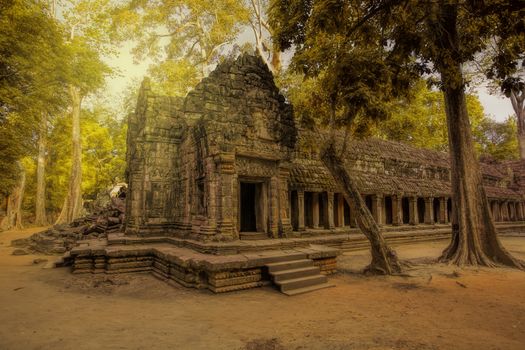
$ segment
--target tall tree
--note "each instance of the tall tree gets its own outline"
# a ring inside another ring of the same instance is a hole
[[[39,133],[39,121],[42,114],[60,109],[65,102],[59,90],[64,80],[62,68],[67,61],[60,30],[56,23],[45,14],[46,8],[44,2],[28,0],[14,0],[0,5],[0,111],[0,163],[2,170],[0,177],[0,191],[10,197],[17,197],[21,203],[23,193],[21,184],[25,184],[24,172],[19,162],[23,157],[34,153],[34,135]],[[8,212],[13,215],[18,219],[10,218],[8,222],[21,221],[20,205],[10,205],[14,209]]]
[[[502,50],[492,62],[496,74],[507,76],[516,69],[516,61],[525,49],[524,3],[498,0],[472,1],[417,1],[413,0],[355,1],[338,0],[327,1],[273,0],[271,14],[276,40],[284,50],[295,44],[294,65],[308,74],[317,75],[323,71],[332,83],[329,92],[347,111],[346,115],[349,122],[359,113],[372,117],[387,117],[386,103],[406,91],[411,84],[422,75],[434,72],[439,75],[439,83],[444,95],[451,165],[453,212],[453,231],[451,243],[443,253],[440,260],[457,264],[494,266],[500,264],[516,267],[523,267],[522,263],[511,256],[500,244],[492,218],[472,140],[472,136],[467,108],[462,65],[484,48],[489,38],[497,38],[500,48],[508,48],[507,43],[512,42],[512,50]]]
[[[82,193],[81,189],[82,175],[82,155],[80,121],[81,104],[85,96],[103,85],[104,81],[104,75],[110,72],[109,67],[100,58],[101,54],[108,52],[110,40],[109,36],[110,14],[112,7],[110,0],[70,0],[63,13],[64,20],[63,25],[66,29],[68,48],[72,57],[69,67],[70,81],[67,88],[70,100],[70,110],[72,122],[72,163],[67,194],[60,215],[55,223],[68,223],[79,217],[82,209]]]

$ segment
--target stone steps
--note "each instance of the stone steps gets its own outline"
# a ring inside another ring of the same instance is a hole
[[[313,259],[295,259],[292,257],[289,259],[284,261],[272,262],[265,265],[274,284],[278,286],[280,291],[287,295],[295,295],[309,292],[333,286],[334,285],[329,284],[326,276],[320,273],[320,268],[314,265]]]

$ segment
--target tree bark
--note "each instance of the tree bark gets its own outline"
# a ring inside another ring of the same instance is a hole
[[[47,118],[45,113],[42,113],[40,128],[39,133],[38,147],[37,166],[37,182],[35,204],[35,224],[39,226],[43,226],[47,225],[47,221],[45,203],[46,194],[45,193],[45,163],[47,140]]]
[[[517,133],[520,156],[520,160],[525,160],[525,103],[525,86],[518,90],[512,90],[510,93],[510,97],[513,108],[516,115],[517,127]]]
[[[346,200],[355,202],[357,224],[371,244],[371,249],[372,261],[365,271],[369,273],[390,275],[396,273],[400,273],[402,269],[395,252],[387,246],[386,242],[378,226],[363,199],[354,181],[351,176],[345,168],[343,160],[337,155],[333,141],[326,146],[321,153],[321,158],[323,162],[335,179],[343,189]]]
[[[81,150],[80,127],[80,114],[82,97],[78,88],[73,86],[69,86],[69,92],[72,103],[72,165],[69,182],[68,191],[60,214],[56,222],[58,224],[67,223],[71,222],[80,216],[82,207],[81,178]]]
[[[523,264],[511,256],[502,246],[498,238],[495,226],[493,222],[488,200],[483,186],[482,177],[478,161],[476,157],[472,141],[471,130],[466,104],[464,85],[460,60],[457,55],[459,51],[459,42],[457,29],[457,5],[442,5],[439,27],[439,32],[435,43],[440,50],[441,57],[436,63],[441,76],[445,102],[447,120],[451,167],[452,203],[452,239],[449,246],[443,251],[440,261],[451,263],[461,266],[466,265],[479,265],[491,267],[501,265],[523,268]]]
[[[0,223],[0,229],[4,230],[17,229],[23,229],[22,218],[22,205],[23,197],[25,189],[26,181],[26,175],[25,170],[21,163],[18,163],[20,170],[20,176],[19,181],[17,185],[8,196],[7,201],[7,206],[6,215]]]

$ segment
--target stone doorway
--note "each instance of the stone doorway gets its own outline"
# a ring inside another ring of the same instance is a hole
[[[265,186],[264,182],[240,181],[239,208],[239,216],[240,232],[245,233],[263,233],[267,232],[266,227],[267,216],[266,205]]]

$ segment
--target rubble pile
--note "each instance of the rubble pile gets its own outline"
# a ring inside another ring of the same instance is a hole
[[[118,197],[111,198],[111,203],[96,212],[84,217],[77,219],[69,224],[54,225],[53,227],[45,231],[37,233],[27,238],[15,240],[11,243],[13,247],[23,248],[29,252],[35,253],[52,254],[62,254],[73,248],[77,241],[88,239],[102,239],[106,238],[108,233],[117,232],[123,227],[125,216],[125,193],[121,193]]]

